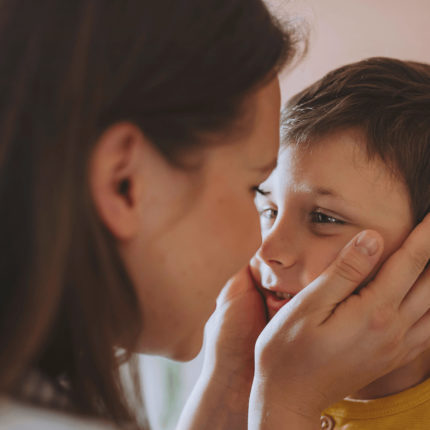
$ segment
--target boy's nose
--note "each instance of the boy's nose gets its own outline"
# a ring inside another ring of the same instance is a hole
[[[297,263],[299,251],[295,243],[296,242],[291,235],[280,235],[278,230],[273,230],[263,238],[262,243],[256,255],[268,265],[274,268],[288,268],[293,266]]]

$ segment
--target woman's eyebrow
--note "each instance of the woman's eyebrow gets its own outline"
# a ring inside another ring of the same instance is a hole
[[[277,166],[277,158],[274,158],[276,159],[270,161],[270,162],[265,165],[256,167],[253,167],[252,170],[255,170],[261,172],[262,174],[266,174],[272,172]]]

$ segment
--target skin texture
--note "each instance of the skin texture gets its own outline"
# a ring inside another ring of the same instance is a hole
[[[293,145],[281,148],[278,167],[260,189],[271,194],[258,196],[256,201],[260,214],[263,241],[254,261],[254,275],[259,281],[267,300],[269,316],[273,317],[277,311],[270,299],[274,291],[287,292],[294,295],[301,291],[326,269],[345,245],[362,229],[371,229],[380,233],[384,240],[383,261],[399,247],[412,229],[413,221],[407,188],[379,159],[369,160],[365,152],[361,134],[355,130],[347,130],[330,134],[312,145],[310,150],[306,151]],[[358,398],[373,398],[395,393],[419,383],[430,374],[430,354],[426,351],[411,363],[375,381],[351,396]],[[281,305],[282,301],[278,299],[276,305]]]
[[[250,112],[246,129],[235,135],[207,138],[222,140],[215,145],[202,145],[202,149],[185,156],[182,161],[190,168],[176,168],[164,159],[132,124],[120,124],[109,130],[101,137],[93,161],[93,188],[98,208],[105,222],[118,238],[119,249],[138,294],[141,304],[144,329],[138,347],[141,352],[157,354],[180,360],[192,359],[199,351],[202,344],[204,325],[215,308],[216,299],[222,287],[239,268],[247,263],[260,244],[259,219],[254,205],[255,187],[265,179],[274,167],[279,147],[279,127],[280,95],[278,79],[249,96],[247,103]],[[118,184],[125,180],[129,183],[127,196],[117,195]]]

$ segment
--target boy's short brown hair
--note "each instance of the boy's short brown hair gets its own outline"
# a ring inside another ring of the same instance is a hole
[[[366,150],[370,160],[377,156],[390,167],[395,175],[404,180],[410,193],[412,209],[415,221],[419,222],[430,209],[430,65],[421,63],[387,58],[376,57],[338,68],[296,95],[286,105],[282,113],[281,134],[283,144],[312,145],[317,139],[339,130],[353,128],[358,129],[363,133],[366,143]]]

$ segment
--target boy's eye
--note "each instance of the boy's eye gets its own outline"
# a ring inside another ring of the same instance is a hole
[[[317,224],[345,224],[345,222],[332,216],[323,213],[318,211],[313,211],[311,214],[311,222]]]
[[[265,208],[259,211],[259,216],[268,220],[274,220],[277,216],[278,211],[272,208]]]

